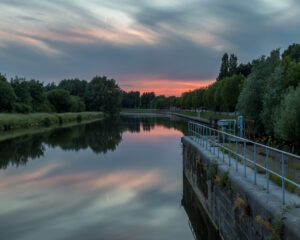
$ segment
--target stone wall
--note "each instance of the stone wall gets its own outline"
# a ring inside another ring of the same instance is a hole
[[[184,176],[190,184],[198,200],[214,223],[216,227],[225,240],[230,239],[286,239],[295,240],[300,239],[300,205],[294,202],[283,206],[280,199],[276,194],[266,193],[264,188],[254,184],[249,178],[245,178],[242,174],[237,172],[229,167],[195,142],[189,137],[182,137],[183,149],[183,162]],[[247,169],[248,173],[251,174],[251,169]]]

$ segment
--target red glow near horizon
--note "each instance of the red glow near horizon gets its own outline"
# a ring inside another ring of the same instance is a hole
[[[147,92],[153,92],[157,95],[174,96],[180,96],[184,92],[197,89],[202,87],[206,87],[215,81],[214,79],[170,79],[161,78],[156,76],[122,76],[121,79],[123,79],[120,85],[121,88],[126,91],[140,91],[142,95],[142,93]]]

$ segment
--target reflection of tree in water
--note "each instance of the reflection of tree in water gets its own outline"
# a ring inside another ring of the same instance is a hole
[[[210,221],[210,220],[202,206],[193,189],[188,181],[184,175],[183,178],[183,193],[182,204],[189,218],[190,222],[191,231],[194,233],[196,239],[199,240],[216,240],[220,239],[218,231],[216,230]]]
[[[1,154],[0,161],[0,168],[6,168],[9,164],[10,163],[17,166],[26,164],[29,157],[30,158],[35,159],[40,157],[43,156],[44,150],[45,150],[43,145],[42,144],[42,136],[40,135],[26,135],[24,136],[7,140],[0,142],[0,150]]]
[[[185,133],[187,126],[186,122],[174,121],[167,118],[146,118],[122,117],[120,118],[109,118],[101,121],[97,121],[92,123],[79,125],[71,127],[66,127],[50,130],[45,133],[26,135],[0,142],[0,150],[1,154],[0,159],[0,168],[6,168],[10,163],[17,166],[26,164],[29,158],[34,159],[43,156],[45,149],[45,145],[54,148],[59,147],[66,151],[77,151],[89,148],[96,153],[105,153],[108,151],[114,151],[122,139],[122,134],[124,131],[135,132],[140,132],[142,125],[143,131],[151,131],[157,125],[164,126],[167,128],[174,128]]]

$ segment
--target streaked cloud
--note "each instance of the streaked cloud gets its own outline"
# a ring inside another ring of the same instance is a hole
[[[296,0],[279,1],[263,0],[246,1],[228,0],[205,0],[197,1],[193,0],[181,1],[175,0],[157,1],[143,0],[139,1],[129,0],[114,0],[110,1],[100,0],[63,0],[42,1],[32,0],[25,1],[17,0],[1,0],[0,5],[2,12],[0,19],[0,72],[5,73],[9,76],[18,75],[30,78],[38,78],[46,82],[55,81],[75,76],[89,80],[94,75],[107,75],[115,78],[121,85],[128,85],[126,75],[145,75],[144,80],[150,75],[158,75],[163,84],[165,78],[178,84],[178,78],[182,82],[196,82],[200,85],[215,78],[219,69],[220,59],[224,52],[235,52],[242,61],[249,61],[278,47],[286,48],[289,44],[299,41],[300,35],[298,28],[300,21],[299,13],[300,9],[300,2]],[[179,85],[177,92],[181,91]]]

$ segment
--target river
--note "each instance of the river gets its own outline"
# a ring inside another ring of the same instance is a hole
[[[37,239],[136,239],[148,240],[159,239],[194,239],[189,225],[189,221],[184,209],[181,205],[182,193],[182,149],[180,139],[187,130],[186,122],[177,119],[162,118],[122,117],[69,127],[63,127],[40,133],[28,134],[0,142],[0,228],[1,238],[6,240],[15,239],[30,240]]]

